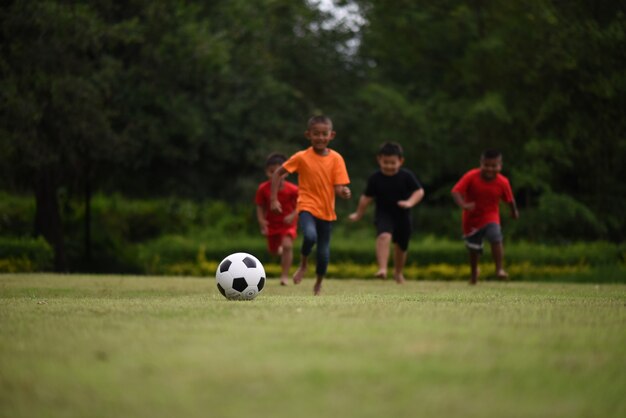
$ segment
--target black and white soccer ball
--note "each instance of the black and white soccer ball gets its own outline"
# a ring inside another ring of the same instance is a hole
[[[261,292],[265,285],[266,280],[266,276],[264,268],[261,262],[251,254],[241,252],[230,255],[223,259],[218,266],[216,273],[217,287],[221,294],[228,299],[239,300],[252,300]]]

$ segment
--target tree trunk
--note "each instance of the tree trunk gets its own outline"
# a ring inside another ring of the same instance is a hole
[[[54,267],[56,272],[65,272],[67,269],[62,225],[58,202],[56,181],[51,169],[41,168],[36,175],[35,182],[35,190],[36,206],[35,223],[34,227],[36,236],[42,235],[52,247],[54,252]]]

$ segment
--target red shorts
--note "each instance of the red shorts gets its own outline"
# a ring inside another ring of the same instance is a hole
[[[296,237],[296,229],[292,229],[278,233],[267,234],[268,249],[271,254],[277,254],[279,248],[282,244],[283,238],[286,236],[290,236],[294,241]]]

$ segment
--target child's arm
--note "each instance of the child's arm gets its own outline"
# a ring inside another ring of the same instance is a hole
[[[335,194],[338,195],[344,199],[349,199],[351,196],[351,192],[348,186],[346,185],[336,185],[334,186],[335,192]]]
[[[267,235],[268,228],[268,224],[266,216],[266,212],[264,208],[262,206],[258,205],[256,207],[256,212],[257,218],[262,235]]]
[[[475,207],[475,202],[466,202],[463,198],[462,194],[458,192],[451,192],[452,196],[456,204],[460,207],[466,210],[473,210]]]
[[[514,219],[518,219],[519,217],[519,212],[514,199],[509,203],[509,205],[510,209],[512,218]]]
[[[271,179],[270,206],[270,211],[281,213],[282,209],[280,202],[278,200],[278,191],[280,187],[281,182],[289,173],[285,168],[281,166],[274,172]]]
[[[294,210],[293,212],[289,214],[284,217],[283,222],[286,224],[293,224],[293,223],[297,216],[297,210]]]
[[[422,188],[415,190],[410,197],[406,200],[402,200],[397,202],[398,206],[402,208],[408,209],[411,208],[419,203],[423,198],[425,193],[423,188]]]
[[[357,209],[355,212],[349,215],[349,219],[354,222],[360,220],[363,216],[369,204],[372,202],[373,198],[365,195],[361,195],[359,201]]]

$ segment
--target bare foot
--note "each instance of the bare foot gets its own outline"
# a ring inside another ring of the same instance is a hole
[[[508,274],[505,270],[502,269],[496,272],[496,278],[499,280],[507,281],[509,279],[509,275]]]
[[[316,281],[316,282],[313,289],[313,294],[316,296],[320,295],[321,291],[322,282],[320,281]]]
[[[385,280],[387,277],[387,271],[385,270],[380,270],[376,272],[375,277],[378,278]]]
[[[285,277],[281,277],[280,281],[280,285],[283,286],[287,286],[288,284],[288,279]]]
[[[480,275],[480,268],[477,268],[474,276],[474,273],[470,279],[470,285],[476,285],[479,277]]]
[[[301,265],[296,271],[293,276],[293,280],[294,284],[298,284],[301,283],[302,280],[306,271],[306,268],[303,268]]]
[[[394,277],[395,280],[397,284],[402,284],[406,281],[403,275],[404,274],[396,274]]]

